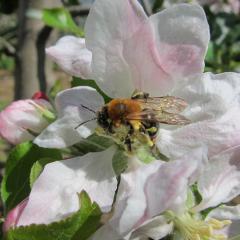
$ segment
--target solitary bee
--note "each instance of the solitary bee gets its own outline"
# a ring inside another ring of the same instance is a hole
[[[130,129],[125,141],[129,146],[130,151],[131,149],[131,135],[137,132],[140,132],[144,134],[149,136],[152,142],[153,142],[157,132],[159,128],[159,123],[162,123],[172,125],[184,125],[189,123],[190,121],[182,115],[180,113],[187,107],[187,103],[183,99],[172,96],[154,97],[149,97],[149,94],[141,92],[132,95],[131,99],[114,99],[110,101],[110,102],[103,106],[101,110],[97,112],[97,121],[100,126],[108,133],[113,134],[115,129],[116,129],[123,125],[131,127],[128,129]]]

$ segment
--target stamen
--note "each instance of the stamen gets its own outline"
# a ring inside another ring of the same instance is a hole
[[[184,240],[204,240],[208,239],[215,240],[226,240],[227,238],[228,237],[223,234],[216,234],[214,230],[218,230],[222,229],[228,225],[231,224],[231,220],[222,220],[222,221],[215,219],[212,218],[207,221],[202,220],[200,219],[196,219],[191,215],[188,213],[186,213],[180,216],[174,215],[172,212],[167,214],[172,217],[171,218],[172,222],[173,221],[175,227],[179,232],[182,236]]]

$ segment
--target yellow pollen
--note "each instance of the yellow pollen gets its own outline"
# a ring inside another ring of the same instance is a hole
[[[225,227],[226,226],[230,225],[232,222],[229,220],[224,220],[220,221],[216,219],[213,218],[209,219],[207,222],[214,228],[212,229],[219,230]]]
[[[228,237],[222,234],[216,234],[214,230],[219,230],[232,223],[230,220],[222,220],[222,221],[212,218],[207,221],[206,221],[199,219],[194,218],[193,216],[187,213],[184,214],[180,216],[173,215],[175,214],[171,212],[170,215],[175,227],[179,232],[182,236],[184,240],[204,240],[208,239],[215,240],[226,240],[227,238]]]

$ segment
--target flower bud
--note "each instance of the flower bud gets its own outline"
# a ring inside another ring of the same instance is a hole
[[[7,214],[5,221],[3,225],[3,231],[4,233],[8,231],[11,227],[15,227],[17,224],[20,217],[28,202],[28,198],[26,198]]]
[[[18,144],[22,142],[34,139],[35,137],[55,119],[55,115],[53,113],[53,109],[50,103],[46,100],[42,98],[37,99],[29,99],[16,101],[12,103],[1,112],[0,113],[0,135],[9,142],[13,144]]]

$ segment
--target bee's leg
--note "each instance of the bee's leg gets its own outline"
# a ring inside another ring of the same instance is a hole
[[[108,129],[107,129],[109,133],[114,134],[115,133],[113,129],[113,123],[112,120],[109,124]]]
[[[131,152],[132,150],[132,141],[130,135],[128,134],[125,139],[124,142],[124,143],[127,147],[128,151]]]
[[[147,133],[146,129],[147,130],[144,124],[141,124],[141,126],[139,130],[140,133],[146,134]]]
[[[124,143],[127,147],[127,149],[130,153],[132,150],[132,142],[133,144],[132,139],[132,135],[134,134],[134,130],[132,126],[129,122],[126,122],[126,124],[129,128],[128,134],[127,135],[124,140]]]

